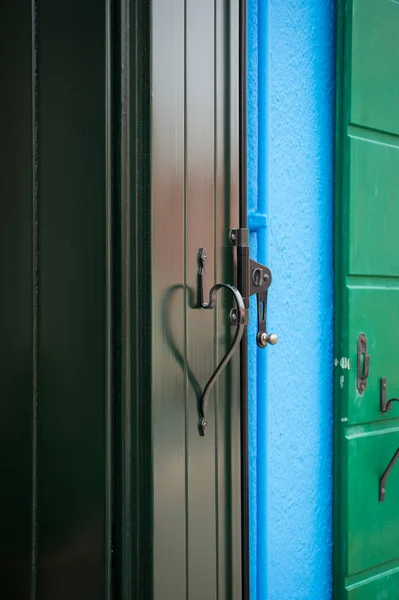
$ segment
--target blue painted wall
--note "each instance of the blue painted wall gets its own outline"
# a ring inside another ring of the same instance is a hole
[[[262,351],[255,348],[256,315],[252,313],[250,361],[250,461],[252,598],[260,600],[328,600],[331,596],[332,511],[332,432],[333,252],[333,180],[335,13],[334,0],[248,0],[248,100],[249,200],[252,255],[272,268],[273,282],[269,293],[268,328],[279,335],[279,344]]]

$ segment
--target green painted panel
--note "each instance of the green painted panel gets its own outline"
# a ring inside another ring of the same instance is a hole
[[[399,415],[399,403],[394,404],[392,410],[385,415],[380,412],[380,380],[382,376],[387,378],[389,397],[395,396],[399,398],[399,380],[398,363],[394,360],[397,344],[397,332],[396,323],[399,323],[399,280],[379,277],[350,277],[348,284],[348,328],[349,340],[354,340],[346,356],[350,357],[350,369],[341,369],[342,399],[346,402],[342,406],[341,418],[348,418],[349,424],[365,423],[380,420],[385,420]],[[368,345],[368,351],[371,356],[370,373],[367,383],[367,388],[363,394],[359,393],[356,386],[357,374],[357,349],[356,340],[362,331],[366,334]]]
[[[392,567],[389,565],[386,570],[381,573],[373,573],[368,579],[364,579],[357,583],[351,583],[346,587],[347,593],[345,596],[345,600],[379,600],[394,599],[398,597],[399,581],[399,569],[397,565]]]
[[[393,470],[388,477],[386,489],[386,498],[384,502],[379,501],[379,480],[399,445],[399,421],[393,420],[386,424],[371,424],[352,428],[347,431],[348,479],[348,539],[347,574],[353,574],[399,558],[399,523],[398,514],[399,492],[399,468]]]
[[[383,275],[399,275],[399,253],[395,251],[393,244],[398,235],[399,211],[399,139],[383,134],[369,132],[357,127],[350,129],[350,187],[349,192],[351,200],[349,208],[350,213],[349,248],[349,273],[354,274]]]
[[[351,69],[350,89],[351,93],[350,110],[350,121],[364,127],[385,131],[394,134],[399,134],[399,114],[397,109],[399,101],[399,89],[397,83],[399,75],[399,51],[398,38],[399,16],[399,3],[395,0],[353,0],[353,4],[347,0],[348,11],[352,11],[353,21],[351,35],[352,48],[350,62],[347,58],[347,69]]]
[[[399,327],[399,261],[396,246],[399,227],[399,114],[397,110],[399,98],[399,3],[388,0],[340,0],[338,13],[337,102],[336,264],[335,448],[335,548],[334,593],[336,600],[396,600],[398,595],[399,535],[399,464],[395,466],[388,479],[386,500],[381,502],[379,496],[379,480],[399,445],[399,407],[395,403],[390,413],[385,414],[380,411],[380,383],[382,376],[387,378],[389,398],[399,395],[397,331]],[[365,333],[371,361],[366,390],[361,394],[357,388],[357,343],[360,333]]]

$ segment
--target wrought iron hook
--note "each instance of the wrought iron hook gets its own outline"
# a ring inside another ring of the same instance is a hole
[[[393,456],[379,481],[379,498],[380,502],[384,502],[386,495],[386,482],[388,477],[399,457],[399,447]]]
[[[201,307],[205,309],[213,309],[216,304],[216,300],[217,292],[221,289],[226,289],[232,293],[235,302],[236,308],[232,310],[231,315],[232,324],[236,325],[236,332],[234,338],[230,347],[218,365],[216,369],[206,385],[201,396],[199,405],[200,419],[199,429],[201,437],[205,435],[207,426],[206,415],[206,407],[208,398],[212,389],[221,373],[228,363],[235,351],[238,347],[245,329],[246,313],[244,301],[240,293],[234,286],[227,284],[216,284],[210,289],[209,296],[209,301],[205,303],[203,297],[203,287],[204,271],[207,258],[205,248],[199,249],[199,269],[198,273],[199,281],[199,299]]]
[[[380,408],[381,412],[385,413],[390,411],[394,402],[399,402],[399,398],[391,398],[388,402],[386,398],[387,394],[387,381],[386,377],[382,377],[380,381]]]

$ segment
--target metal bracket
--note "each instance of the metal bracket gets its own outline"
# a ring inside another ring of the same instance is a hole
[[[266,325],[268,290],[272,282],[272,275],[269,268],[255,261],[249,257],[248,234],[248,229],[231,229],[230,236],[231,243],[239,248],[248,249],[248,251],[238,254],[238,269],[243,275],[242,279],[243,297],[247,310],[249,306],[249,298],[256,293],[257,297],[258,331],[256,337],[257,345],[261,348],[265,348],[268,344],[275,345],[278,341],[278,336],[272,333],[268,335]]]
[[[382,377],[380,383],[380,408],[381,412],[385,413],[390,411],[394,402],[399,402],[399,398],[391,398],[388,402],[386,398],[387,392],[386,393],[387,387],[387,381],[385,377]]]
[[[268,290],[272,281],[272,276],[269,268],[251,259],[250,260],[250,296],[257,294],[258,333],[256,337],[257,345],[261,348],[265,348],[268,344],[275,345],[278,340],[278,336],[272,333],[270,334],[267,333],[266,324],[267,308]]]
[[[399,446],[392,458],[380,479],[379,486],[379,498],[380,502],[384,502],[386,495],[386,482],[388,477],[399,457]]]
[[[370,369],[370,356],[367,352],[367,339],[365,334],[361,333],[359,336],[357,346],[357,387],[359,394],[363,394],[366,389],[367,385],[367,379],[369,375]]]

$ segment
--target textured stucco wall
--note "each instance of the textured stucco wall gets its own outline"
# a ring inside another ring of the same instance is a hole
[[[249,194],[252,255],[266,261],[273,274],[273,283],[269,294],[268,327],[279,335],[279,345],[262,350],[255,350],[253,313],[250,355],[250,434],[252,598],[260,600],[328,600],[331,595],[332,494],[332,353],[333,331],[333,174],[335,0],[248,0],[248,104]]]

